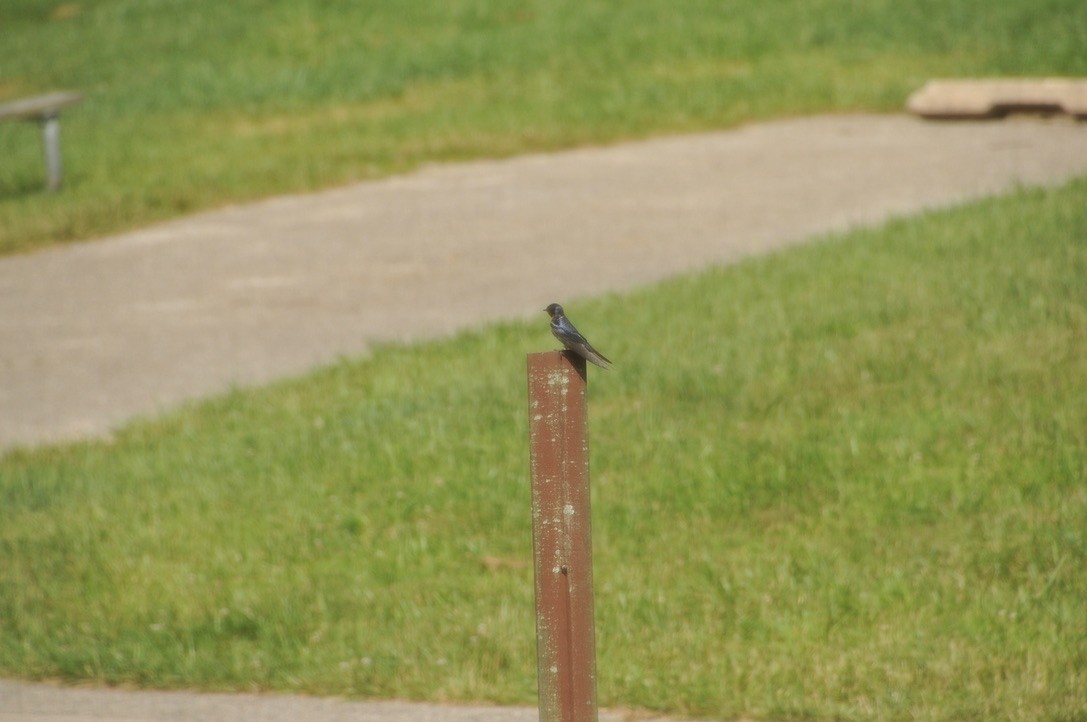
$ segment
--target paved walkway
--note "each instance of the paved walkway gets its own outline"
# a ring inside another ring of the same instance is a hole
[[[65,688],[0,680],[0,722],[538,722],[537,708],[451,705],[428,705],[398,701],[361,702],[270,694],[215,694],[169,691],[134,692],[116,689]],[[600,722],[669,722],[663,718],[619,710],[605,710],[600,713]]]
[[[546,303],[626,288],[792,244],[818,234],[1032,184],[1054,184],[1087,172],[1087,126],[1066,121],[1022,120],[937,124],[902,116],[834,116],[787,120],[718,133],[666,138],[610,147],[430,168],[406,176],[211,212],[99,241],[0,260],[0,448],[110,433],[115,425],[236,384],[256,384],[366,350],[374,340],[426,338],[502,318],[531,315],[541,321],[541,343],[548,337],[540,310]],[[101,722],[108,720],[439,720],[451,722],[535,719],[534,710],[342,702],[291,697],[85,690],[0,681],[0,721]]]
[[[929,123],[904,116],[835,116],[788,120],[717,133],[665,138],[610,147],[429,168],[406,176],[206,213],[103,240],[0,260],[0,451],[13,445],[101,435],[134,416],[152,414],[190,398],[297,373],[344,355],[361,354],[374,340],[431,337],[497,319],[536,314],[547,302],[621,289],[804,240],[813,235],[1009,189],[1016,184],[1056,183],[1087,170],[1087,126],[1066,121]]]

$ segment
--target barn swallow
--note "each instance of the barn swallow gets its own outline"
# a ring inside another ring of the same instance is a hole
[[[602,368],[608,369],[612,362],[596,350],[565,316],[562,306],[556,303],[552,303],[544,310],[551,315],[550,327],[553,334],[567,349]]]

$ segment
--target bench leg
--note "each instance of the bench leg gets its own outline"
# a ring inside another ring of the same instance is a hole
[[[47,190],[51,192],[57,191],[60,187],[62,179],[62,166],[60,146],[59,113],[50,113],[42,117],[42,129],[47,178]]]

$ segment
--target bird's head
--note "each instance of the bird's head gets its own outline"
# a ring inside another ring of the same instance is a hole
[[[556,303],[552,303],[543,310],[553,317],[557,315],[561,315],[564,313],[561,305]]]

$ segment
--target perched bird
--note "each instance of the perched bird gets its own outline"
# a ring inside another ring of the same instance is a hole
[[[566,348],[602,368],[608,369],[612,362],[596,350],[574,326],[564,314],[562,306],[556,303],[551,303],[545,310],[551,317],[550,327],[553,334]]]

